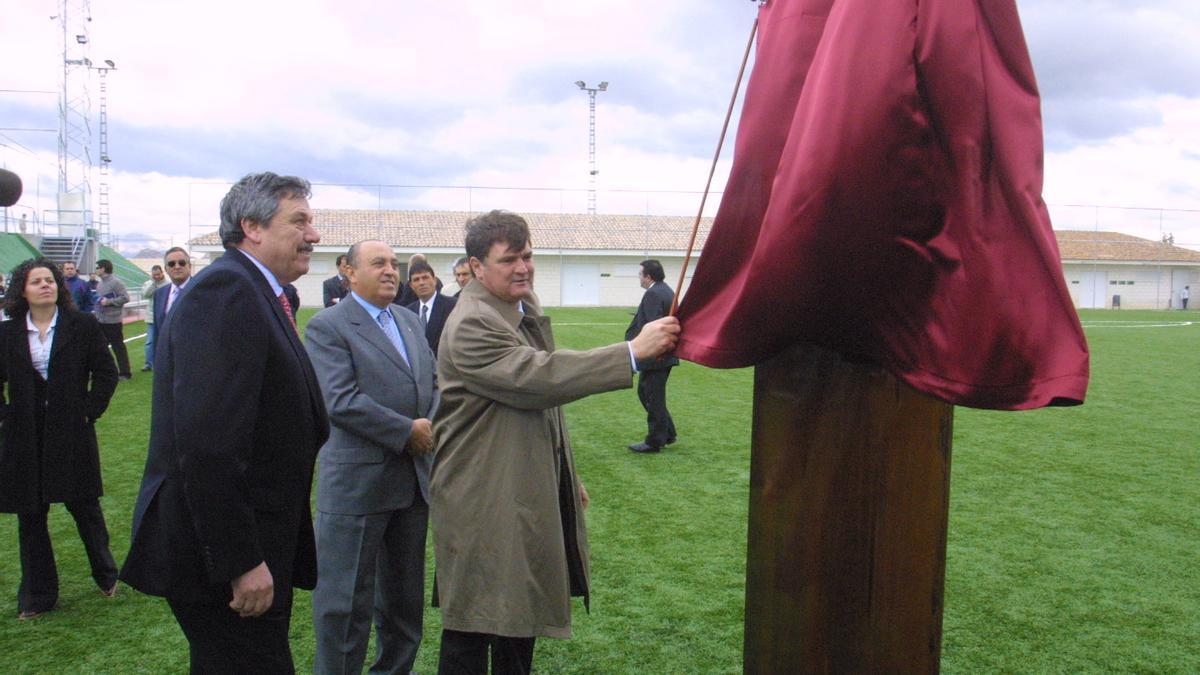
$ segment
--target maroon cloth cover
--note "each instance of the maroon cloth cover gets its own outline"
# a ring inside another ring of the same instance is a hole
[[[953,404],[995,409],[1022,409],[1083,402],[1088,378],[1088,347],[1062,275],[1057,245],[1041,195],[1043,152],[1039,96],[1016,8],[1011,0],[771,0],[761,9],[756,61],[746,93],[730,179],[679,316],[684,327],[677,355],[712,367],[738,367],[756,363],[799,341],[835,348],[849,358],[879,363],[916,389]]]

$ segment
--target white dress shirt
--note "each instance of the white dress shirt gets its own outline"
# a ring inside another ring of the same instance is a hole
[[[31,314],[27,313],[26,320],[30,353],[33,366],[44,380],[48,380],[48,371],[55,329],[59,313],[57,307],[43,338],[39,333],[39,329],[33,323]]]

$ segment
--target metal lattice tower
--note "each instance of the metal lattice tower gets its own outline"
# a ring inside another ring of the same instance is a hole
[[[90,0],[60,0],[58,18],[62,31],[62,76],[60,90],[60,120],[58,144],[59,164],[59,224],[88,226],[90,222],[91,169],[92,165],[91,153],[90,98],[88,87],[90,77],[89,40],[88,26],[91,21]]]
[[[111,159],[108,149],[107,81],[107,74],[113,65],[113,61],[106,61],[107,67],[95,68],[99,73],[99,162],[99,171],[100,177],[98,187],[97,212],[97,230],[102,240],[106,241],[110,240],[109,180]]]
[[[600,82],[598,86],[594,88],[587,87],[585,81],[578,81],[574,83],[582,90],[588,93],[589,99],[589,179],[588,202],[588,214],[596,214],[596,176],[599,172],[596,168],[595,147],[595,124],[596,96],[597,92],[606,91],[609,83],[605,81]]]

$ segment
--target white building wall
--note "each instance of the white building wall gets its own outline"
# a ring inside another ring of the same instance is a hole
[[[556,251],[535,253],[537,265],[536,287],[543,306],[560,306],[564,303],[562,281],[571,276],[566,267],[593,268],[598,278],[599,294],[594,306],[637,306],[644,292],[639,283],[640,262],[651,256],[664,264],[665,282],[673,288],[677,283],[683,260],[682,256],[647,255],[643,253],[592,255],[578,252],[562,253]],[[693,257],[685,287],[690,281],[696,261]]]
[[[1086,285],[1090,275],[1104,275],[1102,308],[1113,308],[1113,296],[1120,295],[1120,309],[1163,309],[1179,307],[1178,291],[1172,286],[1180,286],[1179,279],[1200,278],[1200,268],[1184,266],[1134,264],[1101,264],[1064,262],[1064,276],[1074,304],[1077,308],[1085,306]]]

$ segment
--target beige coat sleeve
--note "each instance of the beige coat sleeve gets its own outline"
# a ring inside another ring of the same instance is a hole
[[[454,337],[457,343],[453,349],[455,364],[466,388],[473,393],[511,407],[525,409],[546,409],[562,405],[594,393],[631,387],[632,371],[627,344],[623,342],[587,351],[557,350],[549,353],[526,344],[501,318],[480,313],[464,318]]]

